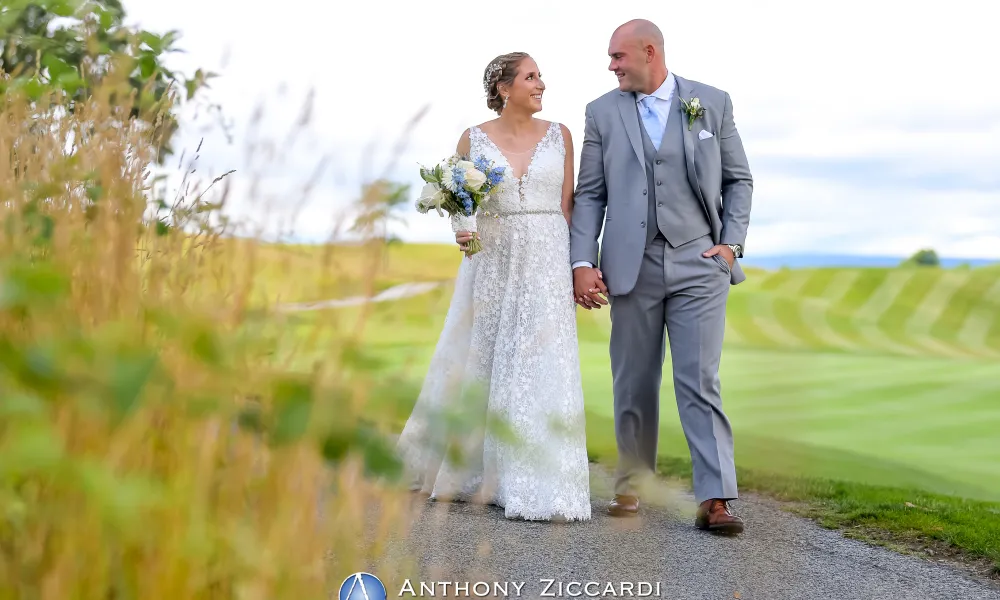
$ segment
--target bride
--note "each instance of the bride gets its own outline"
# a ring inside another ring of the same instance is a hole
[[[573,152],[571,135],[565,126],[536,119],[545,87],[534,60],[523,52],[499,56],[488,65],[483,79],[488,105],[500,117],[464,131],[456,151],[474,160],[481,156],[506,169],[502,188],[471,218],[452,217],[452,227],[463,250],[471,235],[477,235],[483,249],[462,261],[447,316],[424,383],[412,413],[401,434],[398,447],[413,486],[436,500],[476,501],[504,507],[506,517],[530,520],[589,520],[591,513],[583,395],[578,352],[568,229],[573,200]]]

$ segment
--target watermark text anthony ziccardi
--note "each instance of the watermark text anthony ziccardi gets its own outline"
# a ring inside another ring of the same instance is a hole
[[[537,581],[537,589],[526,589],[526,581],[446,581],[416,582],[406,579],[398,593],[398,597],[451,597],[504,598],[519,597],[529,594],[541,597],[568,598],[597,598],[604,597],[625,598],[629,597],[640,598],[661,597],[661,582],[565,581],[544,578]]]

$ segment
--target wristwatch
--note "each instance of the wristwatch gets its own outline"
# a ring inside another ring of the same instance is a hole
[[[726,244],[732,251],[735,258],[742,258],[742,247],[738,244]]]

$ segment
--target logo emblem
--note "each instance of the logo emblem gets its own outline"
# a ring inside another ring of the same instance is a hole
[[[382,582],[375,576],[371,574],[363,572],[359,572],[349,576],[345,579],[340,588],[339,595],[339,600],[386,600],[387,596],[386,590]]]

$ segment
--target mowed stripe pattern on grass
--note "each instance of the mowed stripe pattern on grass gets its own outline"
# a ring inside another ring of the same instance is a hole
[[[754,271],[743,285],[733,288],[730,296],[727,327],[736,334],[726,342],[737,345],[791,349],[806,349],[917,356],[935,356],[955,358],[1000,358],[1000,271],[992,269],[970,270],[951,270],[924,268],[876,269],[840,269],[786,270],[770,272]]]
[[[721,369],[724,405],[736,433],[739,465],[763,471],[925,489],[943,494],[1000,501],[1000,449],[995,442],[995,432],[1000,423],[1000,366],[994,361],[928,357],[736,347],[725,349]],[[592,411],[611,419],[614,415],[606,343],[587,340],[583,356],[589,359],[584,374],[587,405]],[[664,368],[660,413],[663,432],[660,438],[660,455],[684,457],[688,451],[674,405],[669,353]],[[594,314],[589,320],[598,320],[606,330],[610,323]],[[613,429],[602,434],[613,439]]]
[[[727,345],[734,346],[958,358],[1000,358],[1000,268],[946,269],[913,267],[909,268],[823,268],[768,271],[748,269],[748,280],[731,289],[727,313]],[[393,285],[416,282],[438,282],[453,279],[462,258],[455,246],[444,244],[391,244],[377,265],[365,258],[372,250],[363,246],[260,246],[256,267],[266,274],[267,295],[281,302],[325,301],[366,292],[358,281],[373,269],[379,271],[376,293]]]

